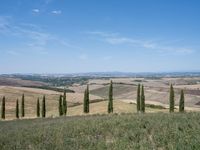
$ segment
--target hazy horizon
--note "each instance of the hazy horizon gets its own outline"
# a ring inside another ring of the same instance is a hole
[[[19,73],[21,72],[9,73],[0,73],[0,75],[18,75],[16,74],[23,75],[46,75],[44,74],[51,75],[66,75],[70,74],[68,75],[73,74],[99,74],[97,73],[102,74],[119,74],[117,73],[122,74],[160,74],[164,73],[168,74],[169,72],[169,74],[174,73],[200,73],[200,71],[196,70],[196,71],[194,70],[192,71],[161,71],[153,72],[155,71],[149,72],[131,72],[115,71],[105,71],[89,72],[58,72],[54,73],[48,72],[34,72],[36,73],[32,72],[33,73],[29,72],[23,72]]]
[[[185,0],[151,1],[147,0],[106,0],[96,1],[88,0],[84,1],[80,0],[69,1],[55,0],[39,0],[35,1],[27,0],[2,0],[0,7],[0,50],[1,54],[0,65],[0,74],[27,73],[51,74],[58,73],[76,73],[99,72],[157,72],[196,72],[200,71],[199,67],[200,61],[200,13],[199,9],[200,5],[200,1],[194,0],[189,1]]]

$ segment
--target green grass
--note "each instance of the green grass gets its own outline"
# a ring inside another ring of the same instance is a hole
[[[65,117],[50,119],[52,118],[44,119],[21,120],[11,121],[0,121],[0,150],[17,149],[21,150],[23,149],[44,150],[59,149],[63,150],[70,149],[74,150],[79,149],[117,149],[121,150],[126,149],[162,149],[166,150],[179,149],[181,150],[200,149],[200,113],[175,114],[161,113],[150,114],[134,114],[112,115],[99,115],[76,117]]]

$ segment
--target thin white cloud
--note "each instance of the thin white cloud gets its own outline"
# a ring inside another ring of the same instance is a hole
[[[6,17],[0,16],[0,35],[3,34],[7,36],[18,38],[25,39],[26,43],[25,41],[24,44],[22,39],[21,42],[23,44],[24,48],[32,52],[34,52],[44,54],[48,53],[48,48],[47,48],[49,44],[55,44],[60,46],[61,45],[72,49],[81,50],[81,48],[76,45],[71,44],[64,39],[55,35],[44,31],[41,27],[34,24],[24,23],[17,24],[13,21],[15,20],[10,21],[11,19]],[[10,54],[14,54],[14,50],[9,52]]]
[[[99,31],[95,31],[93,32],[85,32],[88,34],[99,37],[100,38],[105,42],[109,44],[116,45],[130,45],[136,47],[140,47],[144,48],[148,50],[153,50],[160,53],[168,54],[172,53],[177,54],[190,54],[194,52],[195,52],[195,50],[190,48],[170,45],[163,45],[159,42],[154,41],[150,40],[144,40],[131,38],[119,36],[119,34],[115,33],[108,33]]]
[[[87,34],[99,36],[106,37],[115,37],[119,34],[117,33],[110,33],[99,31],[86,31],[88,32],[84,32]]]
[[[0,33],[5,33],[9,31],[9,28],[8,30],[10,22],[11,18],[12,17],[6,16],[0,16]]]
[[[62,13],[62,11],[60,10],[55,10],[50,13],[58,15]]]
[[[39,13],[41,11],[38,9],[33,9],[32,12],[35,13]]]

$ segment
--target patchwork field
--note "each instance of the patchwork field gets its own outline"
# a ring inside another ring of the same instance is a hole
[[[113,110],[117,113],[127,113],[136,112],[135,107],[136,100],[137,86],[139,83],[145,85],[145,92],[146,104],[158,105],[163,107],[168,108],[169,100],[169,84],[172,83],[174,84],[175,92],[175,99],[176,107],[178,106],[180,94],[180,90],[183,89],[185,90],[185,105],[187,111],[200,111],[200,92],[198,88],[199,86],[200,78],[194,77],[196,78],[157,78],[153,79],[149,78],[111,78],[93,79],[89,79],[86,84],[80,84],[76,83],[71,86],[66,86],[72,90],[76,93],[67,93],[68,109],[68,115],[82,115],[83,107],[82,109],[83,98],[83,94],[87,83],[90,88],[90,95],[91,105],[90,114],[102,114],[107,113],[107,105],[108,91],[110,80],[113,80],[113,94],[115,102],[114,105],[115,109]],[[27,118],[31,118],[36,116],[36,103],[38,97],[41,101],[44,94],[46,96],[47,104],[47,117],[53,117],[58,116],[58,103],[59,95],[63,93],[50,90],[46,90],[42,89],[12,86],[6,86],[0,85],[0,97],[6,96],[6,118],[11,119],[15,118],[15,103],[18,98],[20,102],[23,92],[25,95],[25,109]],[[146,112],[157,112],[158,110],[148,110],[148,107]],[[26,83],[33,82],[25,80]],[[19,83],[20,83],[20,80],[16,79]],[[161,111],[166,112],[166,110],[160,110]],[[37,83],[35,80],[33,83]]]

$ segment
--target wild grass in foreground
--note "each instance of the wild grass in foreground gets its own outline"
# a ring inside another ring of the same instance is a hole
[[[0,121],[0,150],[17,149],[32,149],[36,150],[53,149],[74,149],[120,149],[118,150],[127,149],[178,149],[183,150],[196,149],[200,149],[200,113],[176,113],[172,114],[160,113],[154,113],[150,114],[134,114],[112,115],[96,115],[76,117],[63,117],[51,119],[52,118],[42,119],[19,120],[9,121]]]

